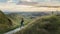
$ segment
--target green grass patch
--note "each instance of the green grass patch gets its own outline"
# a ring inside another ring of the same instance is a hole
[[[51,16],[47,16],[43,17],[40,18],[35,20],[35,21],[32,22],[27,25],[25,25],[27,26],[23,28],[23,29],[16,33],[17,34],[60,34],[60,16],[52,15]]]

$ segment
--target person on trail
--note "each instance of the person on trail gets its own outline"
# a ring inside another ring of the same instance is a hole
[[[21,22],[21,27],[24,26],[24,19],[22,17]]]
[[[52,12],[52,16],[54,14],[53,10]]]

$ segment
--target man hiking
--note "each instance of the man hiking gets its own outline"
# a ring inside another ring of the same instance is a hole
[[[24,26],[24,19],[22,17],[21,22],[21,27]]]

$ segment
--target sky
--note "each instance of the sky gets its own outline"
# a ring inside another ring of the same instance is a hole
[[[5,11],[26,11],[24,12],[29,11],[56,11],[56,10],[60,11],[60,7],[58,8],[54,8],[42,7],[37,7],[30,5],[24,5],[20,4],[18,5],[19,2],[26,2],[24,1],[29,2],[35,2],[39,3],[35,5],[42,5],[46,6],[44,5],[51,6],[60,6],[60,0],[0,0],[0,10]]]

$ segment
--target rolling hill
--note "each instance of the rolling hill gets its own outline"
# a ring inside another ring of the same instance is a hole
[[[51,16],[47,16],[41,17],[32,22],[27,25],[25,26],[27,27],[25,27],[15,34],[60,34],[60,16],[53,15]]]

